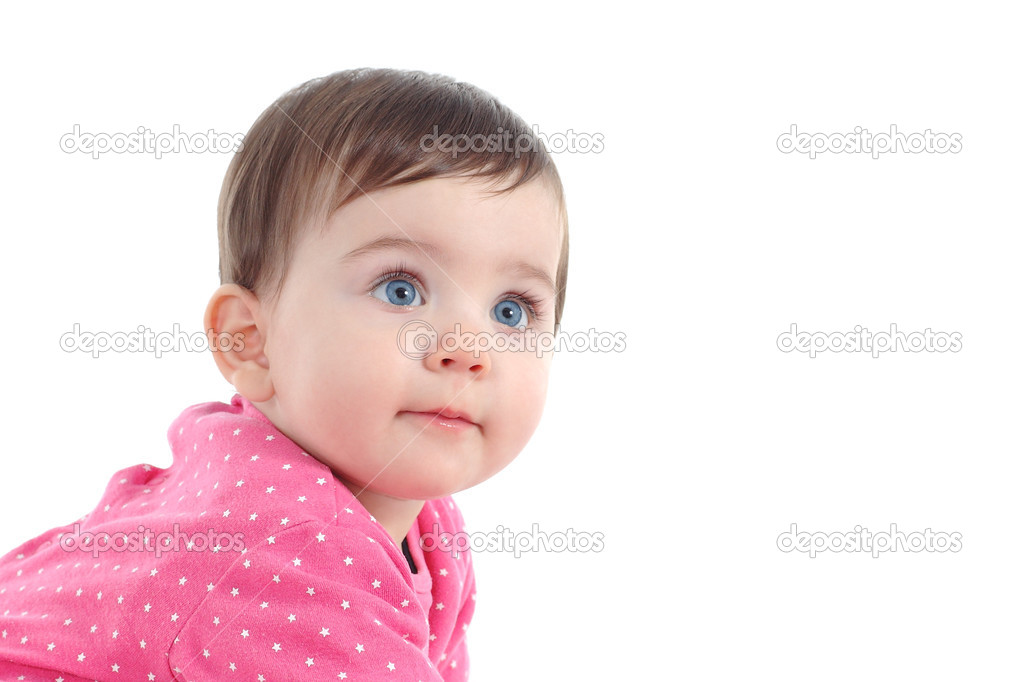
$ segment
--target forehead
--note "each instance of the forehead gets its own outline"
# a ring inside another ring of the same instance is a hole
[[[562,242],[562,223],[559,204],[553,191],[542,181],[537,179],[504,194],[492,194],[491,187],[479,181],[461,178],[434,178],[427,180],[362,195],[337,211],[328,218],[321,235],[323,240],[347,253],[376,243],[369,251],[377,251],[409,241],[423,244],[423,251],[434,258],[471,258],[484,263],[496,255],[532,262],[538,266],[552,269],[556,266]]]

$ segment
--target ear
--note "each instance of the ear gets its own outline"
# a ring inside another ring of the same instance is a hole
[[[237,284],[224,284],[213,293],[204,315],[204,327],[216,363],[222,375],[243,396],[253,403],[260,403],[268,400],[275,395],[269,369],[269,362],[264,352],[266,322],[261,315],[261,302],[251,291]]]

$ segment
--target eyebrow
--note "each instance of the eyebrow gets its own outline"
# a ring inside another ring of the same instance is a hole
[[[415,252],[420,251],[424,252],[433,259],[437,260],[441,259],[443,252],[441,248],[433,244],[400,237],[381,236],[366,243],[356,248],[341,258],[341,263],[346,263],[378,252],[395,249]],[[552,278],[546,271],[523,261],[518,261],[507,265],[500,271],[513,273],[520,276],[538,281],[550,290],[551,294],[556,296],[556,287]]]

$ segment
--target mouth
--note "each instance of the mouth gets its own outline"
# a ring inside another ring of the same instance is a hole
[[[425,411],[406,411],[402,414],[407,414],[424,423],[424,425],[430,425],[453,430],[463,430],[475,427],[479,428],[479,424],[473,421],[470,416],[463,412],[441,408],[435,410]]]

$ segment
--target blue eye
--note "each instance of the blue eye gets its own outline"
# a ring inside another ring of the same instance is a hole
[[[408,307],[406,306],[422,305],[422,299],[415,286],[408,281],[403,279],[391,279],[378,285],[372,292],[373,296],[379,299],[397,306]]]
[[[513,300],[505,300],[497,304],[494,308],[497,320],[502,323],[512,327],[519,328],[524,312],[521,305]]]

